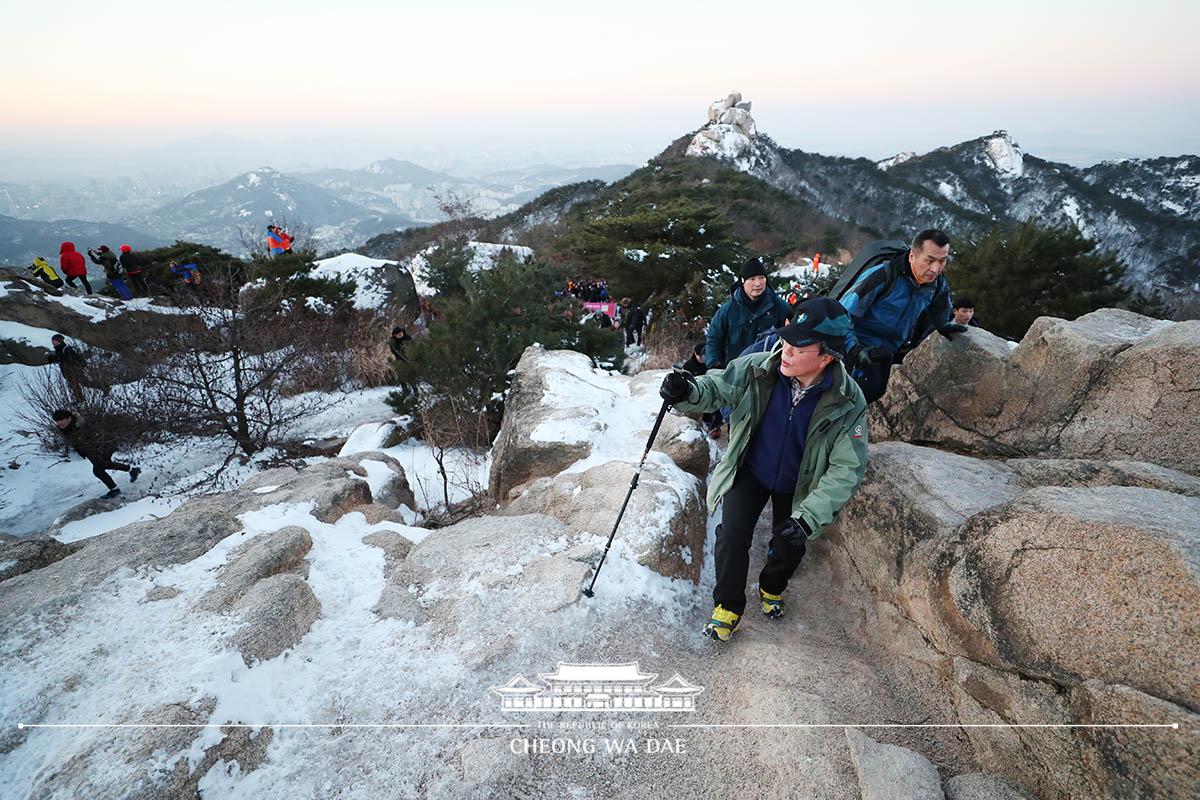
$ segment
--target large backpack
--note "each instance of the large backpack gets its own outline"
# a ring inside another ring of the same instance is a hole
[[[857,281],[866,270],[881,263],[887,263],[899,254],[908,251],[910,245],[900,240],[877,240],[862,248],[837,281],[825,295],[839,301]],[[895,274],[887,276],[887,282],[882,290],[881,295],[889,293],[899,276]]]

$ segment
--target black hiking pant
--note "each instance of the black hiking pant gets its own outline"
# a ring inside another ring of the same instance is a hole
[[[150,289],[142,272],[127,273],[130,282],[135,293],[142,296],[151,297]]]
[[[790,518],[793,494],[773,494],[747,470],[739,470],[733,485],[722,500],[722,520],[716,532],[715,555],[716,583],[713,594],[714,602],[739,615],[743,614],[746,606],[746,585],[755,525],[768,499],[772,505],[772,530],[767,559],[759,576],[759,587],[770,594],[782,594],[804,555],[803,549],[794,546],[779,534]]]
[[[107,470],[127,472],[131,471],[131,466],[126,464],[112,461],[113,453],[107,453],[97,457],[89,456],[88,459],[93,467],[93,473],[107,488],[111,490],[116,488],[116,484],[112,477],[108,474]]]
[[[86,275],[82,276],[67,276],[65,278],[67,285],[73,288],[75,287],[75,280],[77,279],[81,282],[83,287],[88,295],[90,295],[94,293]]]
[[[854,379],[864,393],[865,399],[868,404],[876,401],[885,394],[890,376],[892,362],[886,364],[862,366],[855,369],[853,373]]]

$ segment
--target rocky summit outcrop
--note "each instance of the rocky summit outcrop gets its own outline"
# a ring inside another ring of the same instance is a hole
[[[52,346],[48,338],[54,333],[60,333],[77,342],[115,352],[124,350],[143,340],[146,328],[161,325],[165,314],[171,314],[175,309],[163,308],[161,314],[153,305],[143,302],[141,307],[131,308],[117,299],[94,295],[89,297],[78,296],[70,290],[55,289],[16,270],[0,267],[0,319],[9,323],[0,333],[0,364],[13,363],[35,366],[45,365]],[[171,325],[203,324],[173,313]]]
[[[951,341],[931,335],[893,371],[887,394],[871,408],[872,441],[891,439],[930,444],[985,456],[1032,456],[1141,461],[1200,475],[1200,431],[1195,424],[1200,408],[1200,321],[1170,323],[1121,310],[1103,309],[1070,321],[1046,317],[1037,319],[1015,350],[1005,341],[977,328]]]
[[[548,351],[534,345],[525,351],[516,369],[507,401],[503,425],[496,441],[490,477],[491,492],[503,514],[541,513],[555,518],[577,531],[609,536],[662,403],[656,392],[663,372],[649,372],[630,378],[595,368],[586,356],[569,351]],[[622,546],[628,546],[640,563],[668,576],[699,580],[707,527],[702,492],[709,461],[708,441],[695,421],[671,413],[664,418],[620,528]]]
[[[725,97],[715,101],[709,106],[707,123],[694,135],[687,148],[686,155],[693,157],[711,157],[733,163],[738,169],[755,174],[770,171],[779,159],[774,145],[759,137],[756,124],[751,114],[751,102],[743,102],[741,94],[735,91]]]

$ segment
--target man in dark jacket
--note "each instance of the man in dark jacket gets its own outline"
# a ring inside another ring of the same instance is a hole
[[[741,354],[761,333],[784,324],[788,310],[787,304],[768,286],[766,265],[756,256],[746,261],[739,273],[739,282],[732,288],[730,298],[717,310],[707,328],[706,361],[710,369],[720,368]]]
[[[625,332],[626,346],[630,346],[636,344],[640,345],[642,341],[642,332],[644,324],[644,317],[643,312],[639,304],[633,302],[630,297],[624,297],[620,302],[617,312],[620,323]]]
[[[918,320],[925,313],[931,327],[949,339],[967,329],[950,321],[950,291],[943,273],[950,256],[950,239],[942,230],[926,229],[917,234],[908,251],[864,271],[842,297],[841,302],[853,319],[853,327],[847,338],[847,364],[869,403],[881,398],[885,392],[896,355],[917,331]]]
[[[58,409],[52,413],[52,418],[69,446],[92,464],[94,475],[105,484],[108,490],[101,499],[112,499],[122,494],[107,470],[127,471],[130,475],[130,482],[136,481],[141,471],[138,467],[112,461],[116,449],[107,440],[103,432],[86,425],[79,415],[64,409]]]
[[[120,247],[119,265],[132,284],[132,288],[138,293],[145,296],[150,296],[150,290],[143,273],[143,265],[139,256],[133,252],[131,246],[123,243]]]
[[[108,281],[121,299],[126,300],[132,299],[132,295],[123,279],[119,262],[117,257],[107,245],[101,245],[98,250],[89,249],[87,252],[90,259],[96,264],[102,267]]]
[[[73,347],[67,344],[64,336],[56,333],[51,339],[53,352],[47,356],[47,363],[57,363],[66,382],[76,402],[82,403],[84,399],[82,387],[86,363],[84,357]]]
[[[843,368],[840,358],[850,326],[849,316],[835,300],[818,296],[801,304],[794,322],[780,330],[781,341],[769,351],[736,358],[726,367],[695,378],[683,372],[671,372],[664,380],[659,394],[681,412],[712,411],[727,404],[733,407],[728,449],[712,473],[707,500],[710,513],[722,502],[722,521],[716,533],[714,610],[703,632],[718,641],[728,641],[737,627],[746,605],[745,592],[754,527],[765,504],[772,502],[773,527],[766,563],[759,577],[758,597],[764,615],[778,619],[785,611],[783,592],[805,553],[807,540],[816,538],[834,518],[859,485],[865,471],[867,451],[866,403],[860,389]]]
[[[392,329],[392,333],[389,339],[389,348],[395,360],[399,362],[407,362],[408,358],[406,352],[406,347],[408,342],[412,341],[412,338],[404,327],[397,326]]]

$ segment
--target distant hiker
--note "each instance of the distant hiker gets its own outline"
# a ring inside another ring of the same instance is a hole
[[[926,229],[917,234],[908,250],[899,252],[888,261],[875,265],[862,272],[840,300],[851,316],[854,325],[847,339],[847,359],[854,378],[862,389],[868,403],[879,399],[885,392],[896,355],[910,338],[920,333],[916,328],[920,315],[926,310],[930,328],[949,338],[965,331],[965,327],[950,321],[950,291],[943,273],[950,256],[950,239],[942,230]]]
[[[129,472],[131,482],[136,481],[141,471],[138,467],[112,461],[116,449],[107,439],[104,432],[97,430],[86,424],[80,415],[64,409],[58,409],[52,413],[52,418],[69,446],[92,464],[94,474],[108,489],[101,499],[110,499],[119,496],[121,492],[112,478],[107,470]]]
[[[80,281],[87,295],[91,295],[93,291],[88,280],[86,263],[82,254],[76,251],[74,243],[65,240],[60,246],[60,266],[64,275],[67,285],[74,288],[76,278]]]
[[[719,368],[740,355],[762,333],[783,324],[788,312],[787,304],[767,285],[767,266],[760,258],[754,257],[747,260],[739,272],[739,281],[731,289],[731,295],[717,310],[707,328],[706,361],[710,369]]]
[[[191,262],[181,265],[172,260],[169,264],[169,269],[179,280],[179,285],[194,293],[198,291],[198,287],[200,283],[200,273],[197,263]]]
[[[712,370],[696,378],[685,372],[671,372],[663,381],[659,394],[681,412],[711,412],[723,406],[734,406],[728,449],[713,471],[706,498],[710,514],[722,503],[722,520],[716,532],[714,609],[703,633],[716,640],[729,641],[744,612],[746,586],[754,528],[765,503],[772,503],[773,524],[766,562],[759,576],[758,596],[763,614],[776,619],[785,613],[784,591],[805,553],[807,540],[818,537],[852,495],[863,478],[867,457],[866,403],[861,390],[848,374],[840,361],[851,321],[845,310],[831,298],[817,297],[803,303],[795,321],[780,330],[781,341],[769,351],[736,358],[722,370]]]
[[[75,401],[79,403],[83,403],[84,397],[82,388],[86,362],[83,356],[73,347],[67,344],[64,336],[56,333],[51,339],[53,352],[47,355],[47,363],[57,363]]]
[[[131,245],[121,244],[120,249],[119,264],[137,292],[145,296],[150,296],[150,290],[145,278],[143,265],[140,257],[132,251]]]
[[[626,346],[630,346],[636,344],[640,345],[642,341],[642,332],[645,320],[641,307],[629,297],[623,297],[616,310],[618,322],[625,332]]]
[[[952,322],[958,325],[970,327],[982,327],[975,315],[975,304],[968,296],[961,296],[954,299],[952,306]]]
[[[132,295],[122,276],[120,265],[117,255],[106,245],[101,245],[98,250],[89,249],[87,253],[92,262],[102,267],[108,281],[121,299],[126,300],[132,299]]]
[[[276,226],[276,232],[279,237],[283,247],[283,253],[288,254],[292,252],[294,238],[286,230],[279,226]]]
[[[64,285],[63,280],[49,263],[42,257],[38,255],[27,269],[37,278],[42,281],[57,289],[61,289]]]
[[[706,340],[701,340],[695,347],[690,357],[678,367],[694,376],[704,375],[709,369],[705,361]],[[722,419],[719,412],[703,413],[701,419],[704,428],[712,439],[720,438],[721,432]]]
[[[388,340],[389,348],[394,359],[398,362],[408,362],[406,351],[407,344],[412,341],[413,337],[409,335],[405,327],[397,326],[392,329],[392,333]]]
[[[272,224],[267,226],[267,237],[266,242],[269,254],[272,257],[280,256],[285,252],[283,239],[276,226]]]

